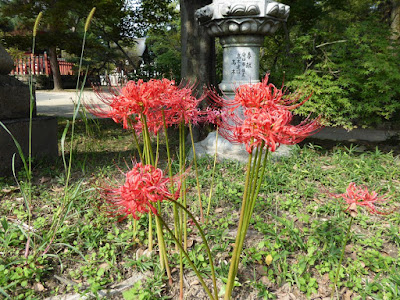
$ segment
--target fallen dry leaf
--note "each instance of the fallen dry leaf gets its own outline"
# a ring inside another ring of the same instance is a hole
[[[33,284],[33,288],[36,292],[40,292],[44,291],[45,288],[44,287],[40,282],[36,282]]]

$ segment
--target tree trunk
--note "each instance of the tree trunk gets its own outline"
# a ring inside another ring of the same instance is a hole
[[[394,40],[398,40],[400,36],[400,0],[392,0],[391,3],[391,14],[390,19],[391,24],[392,34],[391,38]]]
[[[49,49],[49,55],[50,65],[52,73],[54,85],[54,90],[61,90],[63,89],[60,71],[59,64],[57,58],[57,53],[56,48],[55,46],[51,46]]]
[[[185,82],[197,83],[198,92],[203,92],[203,87],[205,86],[216,85],[215,60],[215,39],[207,34],[204,27],[200,26],[195,17],[195,11],[204,6],[212,3],[212,0],[180,0],[181,30],[181,48],[182,52],[181,65],[181,76]]]

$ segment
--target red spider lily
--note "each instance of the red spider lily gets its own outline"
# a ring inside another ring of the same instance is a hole
[[[226,100],[214,95],[214,99],[223,106],[219,123],[221,130],[221,136],[233,143],[242,143],[246,145],[246,149],[250,154],[256,146],[257,147],[264,143],[273,153],[281,144],[292,145],[300,142],[309,136],[317,132],[321,127],[320,121],[321,116],[311,121],[308,118],[296,126],[290,124],[293,118],[291,110],[303,104],[309,97],[299,103],[295,104],[299,98],[285,95],[282,89],[278,89],[273,85],[267,83],[268,77],[267,75],[264,80],[260,83],[252,85],[246,85],[239,87],[236,91],[234,100]]]
[[[139,81],[129,81],[124,87],[119,90],[115,90],[110,94],[98,93],[100,99],[109,109],[102,109],[99,105],[85,104],[86,108],[93,114],[100,117],[107,117],[111,118],[118,123],[122,122],[125,129],[132,127],[138,132],[142,131],[144,124],[143,115],[146,115],[147,127],[151,132],[156,133],[163,127],[163,113],[165,117],[166,125],[170,126],[182,123],[182,122],[195,124],[211,120],[208,116],[208,111],[201,111],[198,107],[204,97],[197,98],[193,96],[194,85],[176,86],[174,81],[166,79],[158,80],[153,79],[147,82]]]
[[[370,213],[384,215],[391,213],[389,212],[383,212],[378,210],[373,203],[378,202],[386,201],[388,198],[384,196],[379,197],[376,191],[369,192],[367,187],[363,186],[359,186],[357,187],[355,183],[351,182],[347,188],[345,193],[341,194],[335,194],[331,196],[338,198],[343,198],[348,205],[347,209],[345,211],[349,212],[353,217],[357,215],[357,206],[362,206],[367,207]]]
[[[160,95],[160,104],[158,107],[154,107],[146,112],[147,122],[148,128],[155,133],[163,126],[163,120],[162,115],[164,114],[167,127],[183,123],[188,124],[188,123],[197,124],[206,120],[205,116],[206,112],[200,110],[199,105],[204,98],[204,96],[197,98],[193,96],[194,85],[187,85],[182,87],[174,86],[168,90],[168,93],[164,93]],[[135,129],[141,130],[142,123],[138,122]]]
[[[179,181],[175,182],[178,186],[174,188],[175,192],[171,193],[169,189],[171,186],[171,179],[163,175],[163,171],[151,165],[144,165],[141,163],[136,163],[132,169],[125,174],[125,183],[116,189],[108,188],[103,189],[102,192],[113,209],[113,215],[122,215],[121,220],[131,215],[136,219],[140,219],[140,214],[148,213],[150,211],[157,215],[157,209],[152,205],[158,201],[169,200],[175,200],[179,197],[180,185]]]
[[[228,125],[222,125],[221,135],[235,143],[242,143],[246,145],[246,150],[250,153],[255,148],[259,146],[264,142],[271,152],[274,152],[280,144],[293,145],[303,140],[308,136],[316,132],[320,128],[319,117],[308,124],[306,120],[295,126],[289,124],[293,117],[292,113],[286,110],[280,109],[266,110],[268,109],[258,109],[249,114],[249,111],[245,111],[245,119],[233,118],[235,125],[229,125],[230,120],[226,120]]]
[[[227,97],[221,97],[214,91],[210,92],[210,97],[219,105],[227,109],[231,112],[234,111],[241,106],[248,109],[253,108],[257,109],[262,108],[283,109],[292,110],[304,104],[310,97],[310,95],[302,100],[299,93],[291,94],[286,94],[282,89],[278,89],[275,85],[268,83],[269,75],[268,73],[260,83],[248,85],[242,85],[237,88],[236,87],[234,99],[227,99]]]

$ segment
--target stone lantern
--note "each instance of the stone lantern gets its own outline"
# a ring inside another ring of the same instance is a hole
[[[205,27],[211,36],[218,37],[223,49],[223,79],[219,86],[220,90],[228,97],[232,97],[236,88],[244,84],[253,84],[259,82],[259,67],[260,49],[266,35],[273,35],[282,23],[287,21],[291,7],[274,1],[266,0],[235,0],[231,1],[223,0],[214,0],[213,3],[206,6],[196,11],[196,16],[201,25]],[[247,153],[242,145],[234,145],[219,136],[217,148],[218,156],[222,158],[228,158],[243,161],[247,161]],[[212,155],[215,153],[215,145],[216,135],[214,131],[205,140],[196,144],[196,154],[201,155],[205,153]]]

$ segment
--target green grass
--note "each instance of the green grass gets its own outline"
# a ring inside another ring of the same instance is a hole
[[[338,290],[351,295],[356,299],[399,299],[400,269],[399,255],[400,243],[400,158],[391,152],[384,151],[384,146],[374,145],[364,150],[356,145],[332,145],[325,147],[307,143],[294,147],[293,155],[270,164],[256,206],[243,253],[237,281],[240,286],[233,291],[239,297],[253,295],[262,299],[272,299],[286,291],[289,285],[300,300],[313,296],[329,297],[349,219],[338,199],[331,198],[328,193],[343,193],[351,181],[391,195],[390,200],[381,206],[395,211],[387,216],[370,215],[364,210],[355,218],[338,283]],[[100,120],[98,131],[94,124],[89,137],[85,125],[78,122],[70,187],[68,191],[72,203],[48,253],[36,259],[24,257],[27,234],[27,214],[20,191],[11,178],[0,178],[0,298],[21,299],[38,299],[70,292],[96,293],[128,278],[135,272],[150,272],[155,275],[136,284],[124,294],[125,299],[171,298],[178,288],[177,272],[173,273],[175,282],[171,288],[158,266],[158,256],[139,255],[146,247],[148,221],[146,215],[138,222],[138,235],[134,238],[131,218],[120,222],[106,214],[96,187],[115,184],[122,178],[121,170],[126,171],[136,153],[131,134],[110,121]],[[224,161],[217,164],[211,214],[205,229],[214,256],[219,284],[223,283],[227,276],[243,189],[245,166],[234,162]],[[33,236],[37,244],[42,239],[63,197],[65,178],[62,159],[35,161],[33,171],[32,214]],[[194,227],[190,227],[189,239],[194,241],[189,253],[197,268],[205,274],[210,275],[205,252]],[[200,180],[205,205],[211,180],[213,161],[211,157],[198,160]],[[194,215],[199,216],[193,168],[189,178],[189,206]],[[160,144],[160,167],[166,168],[165,145]],[[178,257],[171,245],[169,255],[172,268],[176,268]],[[164,217],[171,223],[172,208],[167,203],[163,212]],[[174,147],[178,143],[172,130],[169,134]],[[60,136],[67,120],[59,120]],[[267,266],[265,259],[270,254],[273,262]],[[188,270],[186,275],[189,281],[193,274]],[[25,175],[21,172],[18,178],[24,181]]]

